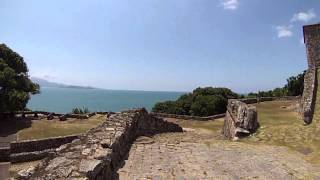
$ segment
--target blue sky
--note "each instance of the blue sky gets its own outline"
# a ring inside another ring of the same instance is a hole
[[[307,66],[305,48],[302,42],[302,25],[320,22],[320,1],[316,0],[200,0],[110,0],[56,0],[52,1],[34,0],[1,0],[0,9],[1,26],[0,31],[0,42],[6,44],[24,57],[29,67],[30,75],[57,82],[78,85],[87,85],[109,89],[179,91],[189,91],[200,86],[221,86],[228,87],[238,92],[245,92],[271,89],[285,84],[287,77],[302,72]]]

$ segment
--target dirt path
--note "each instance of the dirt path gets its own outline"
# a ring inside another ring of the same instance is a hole
[[[145,137],[140,137],[133,145],[124,166],[118,171],[119,179],[215,179],[320,179],[320,168],[313,165],[304,160],[301,154],[284,147],[265,145],[252,145],[245,143],[220,140],[205,131],[199,131],[188,127],[188,131],[183,133],[170,133],[157,135],[151,138]]]

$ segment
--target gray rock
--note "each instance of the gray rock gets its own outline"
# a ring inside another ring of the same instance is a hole
[[[47,116],[47,120],[53,120],[54,118],[54,117],[53,113],[51,113]]]
[[[66,121],[67,119],[67,115],[63,115],[59,117],[59,120],[62,121]]]
[[[97,168],[101,163],[101,161],[100,160],[96,160],[92,159],[93,160],[84,159],[82,161],[81,159],[79,170],[81,172],[88,173],[94,171],[96,167]]]
[[[239,100],[235,100],[233,99],[228,101],[228,103],[226,115],[222,132],[225,137],[231,139],[236,140],[241,137],[249,135],[255,132],[259,126],[259,124],[257,118],[257,112],[255,107],[254,106],[250,106]]]
[[[53,159],[49,162],[49,164],[46,168],[45,170],[48,171],[52,170],[61,165],[67,165],[71,163],[71,160],[70,160],[65,157],[57,157]]]
[[[30,177],[35,173],[35,167],[31,166],[28,168],[29,169],[19,171],[17,174],[18,177],[17,178],[22,180],[26,180],[31,178]]]

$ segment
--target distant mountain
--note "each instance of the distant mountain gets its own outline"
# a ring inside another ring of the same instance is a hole
[[[88,86],[84,86],[68,85],[60,83],[52,82],[51,82],[47,80],[41,78],[35,77],[31,77],[31,80],[36,83],[40,85],[40,87],[49,87],[64,88],[68,88],[85,89],[96,89],[96,88]]]

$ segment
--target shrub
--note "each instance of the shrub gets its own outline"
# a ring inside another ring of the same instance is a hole
[[[89,109],[86,107],[79,108],[77,107],[73,109],[72,112],[74,114],[85,114],[90,113]]]
[[[156,103],[152,110],[153,112],[173,114],[187,115],[202,116],[208,116],[223,113],[226,111],[227,101],[230,98],[236,98],[240,97],[237,94],[226,88],[219,88],[208,87],[204,88],[199,88],[195,89],[192,93],[185,94],[181,96],[175,101],[168,101]]]

